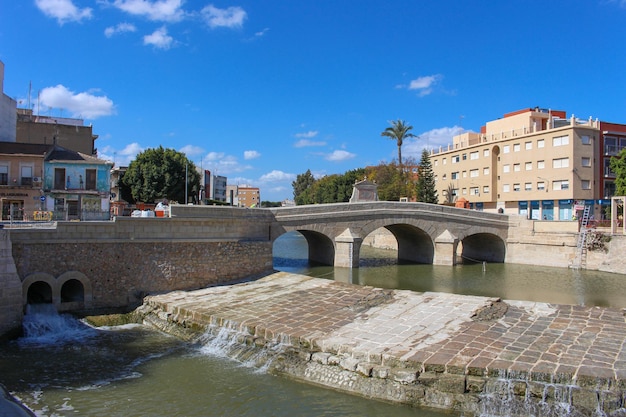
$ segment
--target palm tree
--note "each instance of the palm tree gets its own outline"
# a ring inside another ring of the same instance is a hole
[[[406,124],[404,120],[399,119],[396,121],[390,121],[391,126],[386,128],[382,133],[381,131],[381,136],[385,136],[389,138],[397,141],[398,151],[398,162],[401,169],[402,169],[402,158],[401,149],[403,142],[404,138],[414,137],[418,137],[410,132],[413,128],[413,126]]]

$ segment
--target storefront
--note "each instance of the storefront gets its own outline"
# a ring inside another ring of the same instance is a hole
[[[564,200],[558,200],[558,212],[559,216],[558,220],[563,221],[572,221],[574,213],[573,212],[573,200],[569,199]]]
[[[528,202],[526,201],[519,201],[518,204],[518,214],[519,214],[525,217],[528,217]]]
[[[532,201],[530,202],[531,210],[531,214],[530,218],[534,220],[539,220],[540,218],[540,202],[538,201]]]
[[[554,201],[552,200],[543,200],[541,206],[542,204],[542,219],[545,220],[554,220]]]

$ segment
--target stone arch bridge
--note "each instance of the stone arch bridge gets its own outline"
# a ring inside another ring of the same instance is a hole
[[[477,261],[504,262],[506,255],[506,244],[509,227],[508,215],[488,213],[425,203],[387,202],[363,202],[301,206],[271,209],[276,221],[272,229],[272,241],[285,232],[298,231],[306,238],[309,249],[309,259],[314,262],[341,267],[358,267],[360,249],[364,238],[378,228],[385,228],[395,236],[398,246],[398,259],[412,262],[443,265],[452,265],[456,263],[459,247],[463,258]]]
[[[286,232],[299,231],[309,242],[309,260],[339,267],[358,267],[361,243],[368,234],[383,226],[397,238],[399,260],[453,266],[460,245],[465,258],[503,263],[507,256],[506,245],[509,228],[509,216],[420,203],[369,202],[304,206],[269,209],[251,209],[209,206],[172,206],[170,218],[118,218],[113,221],[91,222],[59,222],[36,228],[6,228],[0,231],[0,287],[0,334],[20,322],[25,303],[51,303],[60,311],[99,313],[131,309],[140,304],[146,294],[179,290],[189,290],[270,273],[273,269],[273,242]]]

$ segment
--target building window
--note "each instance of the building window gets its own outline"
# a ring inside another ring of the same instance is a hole
[[[537,161],[537,169],[539,169],[540,170],[545,168],[545,161],[541,160],[539,161]]]
[[[443,181],[447,180],[447,174],[443,174],[442,176],[442,180],[445,180]]]
[[[442,160],[442,165],[446,165],[447,160],[448,159],[444,158]]]
[[[32,186],[33,182],[33,171],[34,169],[32,165],[23,165],[25,166],[20,166],[20,184],[24,186]]]
[[[475,160],[479,159],[479,152],[477,151],[473,152],[471,152],[470,155],[470,160]]]
[[[476,196],[480,195],[479,188],[480,187],[471,187],[470,190],[470,195],[478,195]]]
[[[589,157],[582,157],[581,161],[581,165],[584,167],[591,167],[591,158]]]
[[[87,169],[86,172],[86,182],[85,187],[86,185],[86,190],[96,190],[96,170],[94,169]]]
[[[552,182],[553,185],[552,188],[554,191],[561,190],[568,190],[569,188],[569,180],[557,180]]]
[[[483,186],[483,193],[487,194],[488,192],[489,194],[489,186]]]
[[[484,149],[483,154],[484,157],[488,157],[490,153],[489,154],[489,149]]]
[[[509,173],[510,171],[510,165],[506,164],[504,165],[503,166],[503,173]]]
[[[530,182],[526,182],[525,185],[525,191],[531,191],[532,189],[532,183]]]
[[[569,136],[567,135],[563,135],[565,136],[554,137],[552,141],[553,147],[564,146],[568,145],[569,143]]]
[[[483,170],[483,175],[489,175],[490,170],[489,167],[484,167]]]
[[[513,165],[514,171],[515,172],[519,172],[521,171],[521,167],[519,163],[517,163]]]
[[[63,168],[55,168],[54,173],[54,189],[61,190],[65,189],[66,188],[65,177],[65,169]]]
[[[467,171],[462,171],[462,177],[465,178],[467,177]]]
[[[537,148],[544,148],[545,146],[545,141],[544,139],[540,139],[538,140],[537,141]]]
[[[514,144],[513,147],[513,151],[515,152],[519,152],[521,149],[521,147],[519,143],[518,144]]]
[[[537,182],[537,190],[541,191],[545,190],[545,184],[542,180],[541,182]]]
[[[556,159],[553,159],[553,168],[565,168],[569,167],[569,158],[560,158]]]
[[[459,179],[459,172],[452,172],[451,177],[452,181],[453,180]]]
[[[474,178],[479,176],[479,170],[477,169],[472,169],[474,170],[470,170],[470,177]]]
[[[454,156],[452,156],[451,161],[451,163],[458,163],[460,160],[458,155]]]
[[[591,137],[588,135],[582,135],[581,138],[581,143],[584,145],[590,145],[591,143]]]
[[[465,153],[463,154],[462,155],[462,160],[466,160],[467,158],[467,154]]]
[[[505,154],[510,153],[510,146],[508,145],[504,145],[503,148],[503,153]]]
[[[439,163],[438,159],[435,159],[434,162],[434,166],[437,167],[438,165],[438,161]]]
[[[508,184],[503,184],[503,192],[509,192],[510,190],[510,185]]]
[[[532,150],[532,142],[530,141],[526,142],[525,143],[525,149],[528,150]]]
[[[515,192],[519,192],[521,190],[520,185],[519,183],[515,183],[513,186],[513,191]]]
[[[532,170],[532,164],[533,166],[532,162],[526,162],[525,165],[525,170],[528,171]]]
[[[590,180],[581,180],[581,188],[584,190],[590,190],[591,188],[591,184]]]
[[[603,173],[605,177],[616,177],[615,173],[611,170],[610,163],[610,158],[605,158],[603,162],[604,164],[604,166]]]
[[[8,177],[9,169],[8,165],[0,165],[0,185],[8,185]]]
[[[467,190],[466,188],[462,188],[462,195],[467,195]]]

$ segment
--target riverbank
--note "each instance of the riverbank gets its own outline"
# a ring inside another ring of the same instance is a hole
[[[624,412],[626,353],[624,342],[626,331],[623,310],[556,305],[439,293],[422,293],[357,286],[281,272],[255,281],[188,292],[179,291],[148,297],[138,311],[146,322],[166,331],[192,338],[209,332],[214,335],[228,333],[233,351],[251,350],[263,351],[270,371],[331,388],[386,401],[454,410],[477,415],[486,412],[496,415],[548,415],[558,409],[568,409],[571,415],[590,415],[601,410],[609,416]]]

